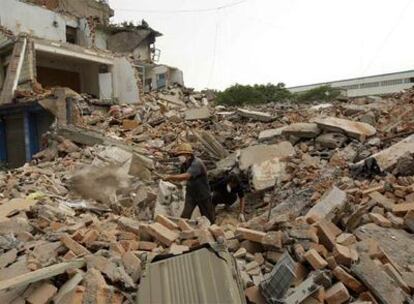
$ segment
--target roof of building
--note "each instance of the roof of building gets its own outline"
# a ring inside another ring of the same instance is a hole
[[[388,73],[373,75],[359,77],[353,78],[344,79],[332,81],[323,82],[310,84],[304,85],[294,86],[286,88],[289,89],[295,89],[304,87],[315,86],[329,85],[330,84],[340,82],[351,81],[364,79],[371,78],[389,76],[401,74],[413,72],[411,73],[414,73],[414,70],[406,70],[404,71],[403,71]]]

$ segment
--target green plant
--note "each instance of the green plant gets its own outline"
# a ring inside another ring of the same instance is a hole
[[[262,85],[256,84],[252,86],[250,85],[244,85],[236,84],[232,86],[221,92],[217,92],[217,103],[225,105],[236,106],[247,104],[259,104],[271,102],[276,101],[282,101],[289,100],[292,94],[286,89],[284,84],[282,82],[276,85],[270,84]]]
[[[295,93],[294,96],[293,100],[300,103],[315,102],[315,101],[324,102],[329,102],[337,98],[341,93],[339,89],[333,88],[327,85],[325,85],[307,91],[302,93]]]

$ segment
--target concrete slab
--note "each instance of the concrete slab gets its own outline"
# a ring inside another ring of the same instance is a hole
[[[384,150],[379,152],[360,162],[356,165],[362,165],[366,161],[371,158],[375,159],[381,171],[388,171],[393,169],[397,162],[404,154],[409,153],[414,153],[414,135],[412,135],[395,144]]]
[[[391,228],[384,228],[372,223],[359,227],[354,233],[359,240],[373,239],[376,240],[379,244],[381,248],[385,253],[393,262],[398,271],[404,272],[407,265],[413,264],[414,248],[414,236],[404,230]],[[394,249],[398,248],[398,250]]]
[[[343,208],[346,202],[346,193],[338,188],[334,186],[322,196],[318,203],[315,204],[308,212],[304,218],[311,218],[315,220],[325,218],[331,220],[335,216],[335,212],[339,209]]]
[[[295,136],[301,138],[313,138],[319,135],[321,131],[316,123],[295,123],[286,127],[282,132],[283,135],[290,136]]]
[[[277,157],[281,159],[292,156],[295,154],[294,148],[290,142],[285,141],[278,144],[272,145],[257,145],[251,146],[241,150],[240,159],[240,166],[239,166],[241,170],[246,170],[254,164],[259,164],[265,161],[271,160]]]
[[[257,191],[261,191],[273,187],[276,183],[277,179],[281,179],[285,173],[286,164],[277,157],[270,160],[265,161],[259,164],[254,164],[252,167],[252,181],[251,181],[253,188]]]
[[[333,117],[328,117],[326,118],[317,119],[314,121],[321,129],[336,132],[342,132],[346,133],[349,137],[355,138],[361,141],[376,134],[376,129],[370,125],[365,123],[357,122],[339,118]]]
[[[265,141],[274,139],[281,136],[283,131],[287,126],[286,126],[278,128],[264,130],[260,132],[258,138],[259,142],[263,142]]]
[[[242,117],[251,119],[263,122],[270,122],[276,119],[275,118],[275,117],[268,113],[256,111],[252,111],[244,109],[238,108],[237,111],[238,114]]]
[[[388,304],[401,304],[406,303],[405,300],[407,296],[381,268],[366,254],[360,256],[360,259],[358,263],[353,265],[351,269],[357,278],[361,280],[364,284],[375,296],[381,303]]]
[[[203,108],[198,108],[190,109],[185,111],[185,120],[189,121],[198,120],[206,120],[210,119],[211,115],[210,109],[207,107],[201,107]]]

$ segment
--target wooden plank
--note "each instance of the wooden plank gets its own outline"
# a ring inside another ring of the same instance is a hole
[[[14,288],[36,282],[56,276],[65,272],[66,270],[76,268],[82,268],[85,264],[85,259],[80,259],[74,261],[63,263],[58,264],[47,267],[31,272],[11,278],[6,280],[0,281],[0,291],[5,289]]]

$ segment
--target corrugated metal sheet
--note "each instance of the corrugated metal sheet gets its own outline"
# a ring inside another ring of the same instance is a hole
[[[149,264],[147,271],[139,287],[137,301],[138,304],[156,304],[161,303],[165,304],[169,303],[174,304],[194,304],[199,303],[242,304],[246,303],[233,257],[226,251],[221,251],[217,254],[213,249],[207,248],[203,248],[195,251],[175,257],[166,259]]]

